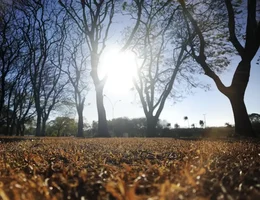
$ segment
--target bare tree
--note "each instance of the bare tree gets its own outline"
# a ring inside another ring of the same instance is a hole
[[[58,64],[62,66],[62,70],[67,76],[73,89],[69,89],[73,94],[73,104],[75,104],[78,116],[78,126],[77,137],[83,137],[83,125],[84,127],[83,118],[83,113],[86,95],[88,91],[88,74],[90,69],[89,66],[90,64],[88,59],[90,55],[87,53],[88,51],[86,48],[84,36],[78,31],[78,27],[72,26],[75,24],[71,24],[70,26],[66,28],[66,39],[63,44],[59,49],[59,62],[64,64]]]
[[[25,129],[24,124],[29,121],[33,117],[34,113],[32,105],[33,105],[33,96],[32,94],[30,80],[28,75],[26,69],[18,65],[21,64],[22,66],[22,60],[19,60],[19,64],[15,65],[17,67],[15,71],[13,71],[12,75],[13,81],[9,84],[8,93],[6,101],[7,111],[6,109],[7,114],[6,125],[7,129],[6,130],[6,134],[12,135],[12,134],[16,133],[16,135],[23,135]]]
[[[0,16],[1,14],[0,27],[1,31],[0,36],[0,56],[1,60],[0,64],[1,68],[1,79],[0,116],[1,126],[6,127],[5,134],[11,135],[15,132],[23,135],[24,128],[24,124],[30,119],[33,114],[32,107],[32,101],[30,89],[31,89],[27,71],[24,66],[26,57],[25,48],[25,43],[23,39],[22,28],[21,26],[22,20],[19,16],[19,11],[16,9],[18,4],[17,2],[11,2],[7,1],[0,4]]]
[[[106,76],[101,78],[98,73],[99,69],[99,64],[100,58],[105,49],[109,33],[112,23],[113,18],[115,13],[115,9],[116,3],[122,6],[122,2],[113,0],[106,0],[108,1],[101,0],[97,1],[85,0],[78,2],[70,0],[64,1],[59,0],[60,5],[64,8],[71,17],[71,18],[85,36],[87,44],[88,49],[90,53],[91,72],[91,76],[94,83],[96,94],[96,100],[98,116],[98,132],[96,136],[101,137],[107,137],[109,136],[107,124],[106,113],[104,106],[103,98],[103,92],[104,88],[107,78]],[[131,40],[139,25],[139,21],[134,28],[131,35],[122,49],[126,49]],[[134,3],[144,2],[144,0],[135,0]],[[139,8],[137,14],[139,19],[141,13]]]
[[[2,2],[0,9],[0,19],[1,17],[0,24],[0,79],[1,83],[0,87],[0,114],[2,111],[2,109],[5,103],[6,95],[8,88],[10,89],[10,84],[14,79],[13,74],[15,70],[15,65],[20,56],[23,43],[17,22],[18,22],[15,12],[14,5],[9,2]]]
[[[114,15],[115,2],[113,0],[103,1],[95,1],[83,0],[80,2],[74,2],[70,0],[64,1],[59,0],[60,5],[64,8],[71,17],[71,18],[85,36],[87,44],[88,49],[90,53],[91,69],[91,76],[94,83],[95,88],[96,92],[96,99],[98,115],[98,136],[103,137],[107,137],[109,136],[107,124],[106,114],[103,101],[103,91],[105,83],[106,83],[107,77],[100,78],[98,73],[100,57],[105,49],[109,31],[111,26]]]
[[[143,11],[140,23],[139,29],[133,39],[132,45],[129,46],[136,54],[138,58],[137,63],[137,76],[134,80],[134,85],[137,91],[147,120],[147,136],[150,137],[156,136],[156,126],[160,115],[164,107],[167,98],[173,91],[173,86],[177,76],[188,55],[185,51],[187,41],[183,40],[182,45],[176,46],[173,50],[170,44],[176,43],[173,38],[168,37],[169,31],[169,27],[174,25],[174,18],[178,9],[175,5],[168,6],[168,3],[163,3],[156,1],[147,1],[142,6]],[[166,13],[171,13],[170,15],[166,15]]]
[[[253,0],[248,0],[246,6],[246,3],[242,1],[238,5],[228,0],[224,1],[212,1],[205,3],[198,4],[191,2],[179,1],[183,11],[186,28],[187,33],[190,35],[189,46],[191,51],[191,55],[202,68],[205,74],[214,81],[219,91],[227,97],[230,101],[233,111],[235,123],[235,130],[237,134],[247,136],[256,136],[252,128],[244,101],[244,97],[249,79],[251,66],[251,62],[259,48],[260,42],[260,31],[259,12],[258,15],[256,7],[259,6],[259,1]],[[218,60],[229,54],[232,49],[233,48],[241,59],[236,69],[230,86],[225,86],[215,71],[218,69],[222,69],[229,65],[229,59],[224,59],[227,63],[218,62]],[[245,35],[238,30],[245,30]],[[241,25],[240,22],[243,22],[246,26]],[[243,17],[244,12],[248,13]]]
[[[61,45],[64,37],[66,37],[61,33],[64,27],[63,18],[63,14],[60,9],[56,9],[57,7],[55,3],[49,0],[42,1],[35,0],[25,1],[21,0],[20,3],[19,8],[23,16],[23,23],[21,26],[23,27],[24,41],[26,42],[27,54],[27,61],[26,65],[28,66],[29,72],[33,93],[34,102],[36,111],[37,119],[36,136],[45,136],[45,132],[46,122],[51,112],[59,101],[62,95],[61,95],[66,84],[61,77],[62,77],[61,69],[57,67],[52,63],[58,63],[58,57],[56,49]]]
[[[14,110],[16,114],[15,116],[16,118],[16,125],[15,123],[16,131],[16,135],[18,135],[23,136],[25,131],[25,124],[33,119],[34,115],[35,115],[35,111],[33,108],[33,93],[31,89],[30,78],[28,75],[25,75],[23,79],[19,81],[19,85],[17,85],[15,93],[13,98]]]

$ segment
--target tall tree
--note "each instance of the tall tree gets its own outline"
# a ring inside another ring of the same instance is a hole
[[[96,95],[96,100],[98,116],[98,132],[97,136],[102,137],[108,137],[109,135],[107,124],[106,114],[103,101],[103,92],[107,77],[100,78],[99,74],[98,74],[100,58],[106,46],[108,35],[112,22],[114,15],[114,11],[115,3],[113,0],[103,1],[97,1],[83,0],[79,2],[71,1],[72,0],[64,1],[59,0],[60,5],[64,8],[71,17],[71,18],[85,36],[87,42],[87,46],[90,53],[91,67],[91,76],[95,87]]]
[[[156,126],[168,96],[173,93],[173,86],[179,71],[187,58],[187,53],[185,52],[187,41],[184,39],[180,42],[177,37],[176,40],[168,37],[169,31],[171,26],[175,26],[174,20],[178,8],[174,5],[168,6],[168,3],[162,3],[158,1],[146,1],[142,6],[143,11],[142,14],[142,19],[138,30],[133,38],[133,41],[129,48],[136,53],[138,59],[137,62],[137,75],[134,79],[134,85],[140,99],[147,121],[147,136],[150,137],[156,136]],[[177,40],[182,44],[173,48],[172,48],[170,44],[176,44]],[[175,34],[180,34],[177,29]],[[168,13],[172,13],[169,16]]]
[[[74,119],[67,117],[57,117],[49,122],[48,123],[48,131],[50,135],[55,135],[59,137],[62,136],[70,136],[74,134],[75,134],[76,130],[76,123]]]
[[[184,121],[187,121],[188,125],[187,127],[189,128],[189,123],[188,116],[184,116]]]
[[[30,1],[21,0],[20,3],[19,8],[23,17],[23,23],[20,25],[23,27],[24,41],[26,42],[27,60],[28,71],[30,76],[37,119],[36,136],[45,136],[46,123],[51,111],[53,110],[55,106],[60,100],[63,89],[66,84],[62,78],[62,74],[59,67],[55,67],[54,63],[58,63],[56,50],[62,43],[64,36],[62,31],[64,27],[64,16],[60,9],[58,9],[55,3],[50,0],[28,0]]]
[[[30,89],[31,89],[27,71],[28,69],[25,68],[25,62],[26,58],[25,43],[23,39],[23,34],[21,24],[22,24],[22,20],[17,9],[18,2],[13,2],[5,1],[0,4],[0,13],[1,17],[0,24],[0,66],[1,70],[0,75],[1,79],[0,98],[0,116],[1,126],[5,126],[6,128],[5,134],[12,135],[15,131],[22,135],[24,128],[24,124],[31,117],[33,113],[32,108],[32,101]]]
[[[106,0],[108,1],[101,0],[97,1],[87,0],[75,1],[69,0],[65,1],[59,0],[60,5],[63,7],[70,16],[72,20],[78,27],[84,35],[86,39],[88,49],[90,53],[91,73],[90,73],[95,87],[96,95],[96,100],[98,116],[98,132],[96,136],[101,137],[108,137],[109,135],[106,116],[106,112],[104,107],[103,96],[103,92],[104,88],[107,78],[106,76],[101,78],[99,75],[99,66],[100,58],[105,49],[107,42],[112,23],[113,18],[115,13],[115,3],[122,5],[122,2],[113,0]],[[139,24],[138,22],[133,31],[133,36],[137,29]],[[136,0],[133,2],[143,2],[143,0]],[[131,36],[127,42],[128,44],[131,40]],[[140,16],[140,12],[138,12],[138,17]]]
[[[190,36],[189,44],[191,52],[191,55],[202,68],[205,74],[214,81],[219,91],[229,99],[233,110],[235,125],[235,130],[237,134],[251,137],[255,136],[254,132],[252,128],[244,101],[244,97],[250,76],[251,62],[259,49],[260,41],[260,27],[259,14],[256,8],[259,7],[260,2],[255,0],[248,0],[246,5],[243,1],[239,2],[231,1],[232,0],[204,2],[198,5],[193,2],[187,2],[182,0],[178,0],[183,10],[184,19],[187,31]],[[226,63],[219,64],[216,59],[222,58],[228,54],[227,47],[230,49],[231,44],[241,59],[236,69],[230,86],[225,86],[214,69],[214,65],[219,65],[219,69],[223,68],[229,64],[229,60],[226,59]],[[243,19],[238,17],[244,14],[244,10],[246,13],[246,26],[244,30],[240,23],[245,21]],[[244,36],[239,29],[246,32]],[[229,42],[225,42],[226,38]]]
[[[6,124],[7,128],[6,133],[10,135],[14,134],[16,131],[16,135],[23,135],[24,133],[25,128],[24,126],[26,122],[30,121],[34,114],[33,103],[33,95],[31,89],[30,78],[27,73],[27,69],[22,66],[18,66],[23,64],[23,59],[19,59],[19,63],[17,63],[15,72],[14,70],[12,76],[13,81],[7,85],[9,85],[8,89],[8,93],[6,102],[7,110],[6,109],[7,115],[7,119]]]
[[[15,70],[15,66],[18,62],[17,61],[21,55],[23,44],[18,24],[17,14],[15,12],[14,3],[6,2],[2,2],[0,6],[0,19],[1,17],[0,24],[0,82],[1,80],[0,87],[0,114],[2,111],[2,109],[5,103],[5,101],[8,91],[7,93],[8,87],[10,90],[10,83],[15,80],[13,74]]]
[[[72,87],[73,88],[68,90],[71,91],[73,95],[73,104],[75,104],[78,116],[78,124],[77,137],[83,137],[83,125],[84,127],[83,118],[83,113],[86,95],[88,91],[88,73],[90,69],[89,66],[89,56],[88,51],[85,44],[85,37],[78,31],[78,27],[76,27],[72,24],[66,28],[66,39],[63,44],[59,49],[59,57],[60,63],[64,63],[59,65],[63,68],[62,70],[67,76]]]
[[[13,99],[13,107],[16,114],[15,117],[17,118],[13,120],[17,121],[15,125],[16,129],[16,135],[18,135],[23,136],[25,131],[25,124],[31,121],[33,118],[35,114],[35,110],[33,107],[33,93],[31,89],[31,85],[30,78],[24,71],[24,75],[22,79],[23,80],[19,80],[19,84],[16,87],[15,94],[14,92]]]

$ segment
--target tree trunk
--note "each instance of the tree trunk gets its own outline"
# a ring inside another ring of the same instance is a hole
[[[234,119],[235,123],[235,130],[236,134],[243,136],[251,137],[255,137],[256,136],[254,132],[250,121],[248,115],[246,107],[244,101],[244,99],[240,97],[235,96],[233,97],[229,97],[230,102],[233,110]]]
[[[250,72],[251,65],[249,60],[243,59],[245,60],[240,61],[236,70],[233,77],[232,82],[230,87],[227,87],[223,85],[218,76],[211,71],[210,73],[205,73],[214,80],[220,92],[229,98],[233,111],[234,118],[235,124],[235,130],[236,134],[243,136],[254,137],[256,136],[253,130],[247,111],[244,101],[244,97],[247,86],[249,80]]]
[[[250,72],[251,64],[250,66],[250,61],[244,60],[242,60],[238,65],[238,66],[234,74],[231,86],[228,88],[228,92],[224,93],[229,99],[233,110],[234,119],[235,123],[235,130],[236,134],[243,136],[254,137],[256,136],[253,130],[247,111],[244,101],[244,96],[247,86],[249,80]]]
[[[99,137],[110,137],[108,130],[107,120],[106,118],[106,114],[104,106],[103,98],[103,85],[101,89],[101,87],[96,87],[96,99],[98,115],[98,132],[96,136]]]
[[[24,122],[23,121],[20,125],[20,135],[23,136],[24,136],[25,128]]]
[[[16,129],[15,130],[16,136],[23,136],[22,133],[22,129],[21,131],[22,127],[21,129],[21,123],[18,119],[16,126]]]
[[[12,121],[10,129],[10,134],[12,135],[16,132],[17,126],[16,119],[12,117]]]
[[[107,121],[106,116],[106,112],[104,107],[103,96],[103,92],[104,86],[106,82],[106,77],[100,80],[98,76],[98,70],[99,56],[97,52],[98,47],[96,46],[98,45],[94,45],[93,50],[91,53],[91,69],[92,67],[91,73],[90,73],[93,80],[95,86],[96,96],[96,100],[98,116],[98,132],[96,135],[96,137],[110,137],[108,129]]]
[[[44,137],[46,133],[46,123],[48,118],[44,119],[42,119],[42,124],[41,135],[39,136]]]
[[[149,116],[151,117],[146,117],[147,119],[147,124],[146,137],[155,137],[157,136],[157,132],[156,127],[158,119],[157,119],[153,116]]]
[[[78,107],[78,128],[77,137],[83,137],[83,106],[80,104]]]
[[[6,118],[7,122],[7,124],[6,122],[7,127],[6,131],[8,136],[11,136],[12,135],[11,130],[11,123],[10,110],[8,105],[7,110],[6,114],[7,113],[6,115],[8,117]]]
[[[36,136],[41,136],[41,121],[42,117],[41,116],[41,112],[37,112],[37,116],[36,129]]]
[[[260,39],[260,23],[257,23],[256,16],[256,1],[247,1],[251,3],[249,3],[247,7],[248,14],[247,18],[245,43],[244,48],[241,44],[236,34],[236,28],[234,12],[233,8],[233,4],[229,1],[225,1],[226,6],[228,14],[228,20],[229,38],[234,47],[241,58],[241,60],[234,74],[232,82],[230,87],[226,87],[222,82],[219,77],[209,66],[206,62],[205,48],[206,44],[203,33],[199,26],[198,22],[196,20],[188,10],[184,1],[180,1],[182,7],[187,17],[193,26],[195,32],[198,36],[199,40],[199,55],[193,56],[194,59],[200,64],[204,71],[206,75],[213,79],[219,91],[228,97],[230,101],[232,106],[235,124],[235,129],[236,133],[240,135],[252,137],[256,136],[252,128],[245,105],[244,100],[244,96],[250,76],[251,62],[254,57],[259,49]],[[194,51],[192,48],[193,53],[191,54],[195,55]]]
[[[7,136],[9,135],[7,126],[3,129],[4,131],[4,135]]]
[[[9,117],[7,119],[7,127],[6,131],[8,136],[12,136],[11,132],[10,128],[11,130],[11,125]]]
[[[5,101],[5,97],[6,93],[5,95],[6,91],[5,84],[4,70],[1,70],[1,91],[0,95],[1,93],[0,100],[0,112],[1,114],[4,110],[3,109]],[[4,69],[3,67],[0,68]]]

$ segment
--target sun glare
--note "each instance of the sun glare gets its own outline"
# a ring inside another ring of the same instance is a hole
[[[135,54],[132,52],[128,51],[122,52],[117,48],[113,48],[105,53],[101,61],[102,65],[101,70],[101,74],[106,76],[107,74],[108,78],[105,88],[114,93],[118,93],[122,94],[130,92],[129,91],[133,86],[132,80],[136,73]]]

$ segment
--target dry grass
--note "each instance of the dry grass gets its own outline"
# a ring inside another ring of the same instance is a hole
[[[116,199],[121,200],[126,199],[130,200],[139,199],[159,200],[167,199],[260,199],[260,149],[259,142],[247,141],[185,141],[165,138],[165,139],[156,138],[152,139],[140,138],[78,139],[72,138],[58,139],[44,138],[10,142],[0,142],[0,200],[39,199],[55,200],[60,199]]]

